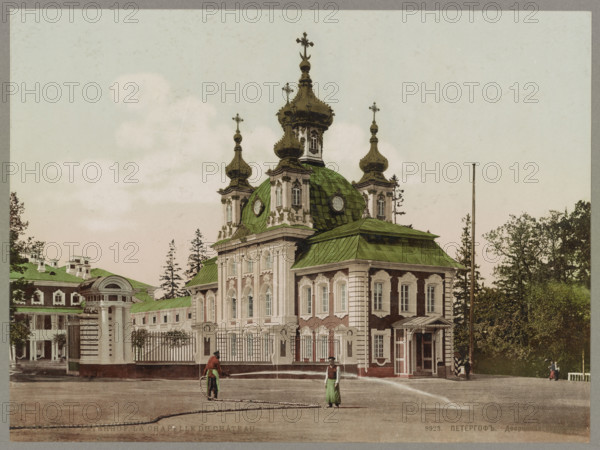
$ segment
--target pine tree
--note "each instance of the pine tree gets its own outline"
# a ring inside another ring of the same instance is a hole
[[[189,281],[197,275],[202,267],[203,263],[207,258],[207,250],[205,245],[203,241],[203,236],[200,229],[196,229],[194,239],[191,241],[190,254],[188,258],[188,268],[185,273],[186,278]]]
[[[180,274],[181,269],[175,258],[176,251],[174,238],[170,243],[166,263],[163,267],[165,269],[163,275],[160,276],[161,285],[164,295],[162,299],[176,298],[185,295],[181,285],[183,280]]]
[[[457,252],[456,258],[459,263],[463,265],[466,269],[458,271],[454,285],[454,303],[453,307],[455,328],[454,329],[454,335],[455,349],[463,355],[468,354],[469,340],[469,326],[471,271],[471,218],[469,213],[461,220],[464,224],[462,232],[460,246]],[[475,279],[474,292],[475,298],[481,289],[481,276],[478,269],[480,267],[475,263]]]

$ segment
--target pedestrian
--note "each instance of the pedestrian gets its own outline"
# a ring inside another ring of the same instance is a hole
[[[559,379],[560,369],[557,361],[555,361],[555,376],[554,378],[557,382]]]
[[[335,364],[335,357],[331,356],[329,358],[329,366],[327,367],[325,379],[326,395],[326,401],[331,408],[334,403],[338,408],[341,402],[341,398],[339,386],[340,376],[340,372],[339,368]]]
[[[469,380],[470,378],[471,365],[469,360],[468,357],[464,364],[465,376],[466,380]]]
[[[220,353],[217,349],[209,359],[204,369],[203,375],[207,377],[207,396],[210,401],[211,397],[211,393],[214,393],[214,399],[218,399],[218,393],[220,389],[219,382],[219,378],[222,374],[222,372],[219,360],[220,360]]]
[[[552,359],[548,368],[550,372],[549,379],[549,380],[553,380],[555,377],[555,367],[556,369],[555,363]]]

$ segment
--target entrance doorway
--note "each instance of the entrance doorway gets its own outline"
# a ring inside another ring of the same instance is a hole
[[[433,338],[432,333],[415,333],[416,341],[415,340],[416,347],[416,369],[421,372],[432,373],[433,369],[434,351],[432,339]]]

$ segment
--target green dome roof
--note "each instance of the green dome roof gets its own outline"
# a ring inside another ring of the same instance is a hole
[[[361,194],[341,175],[337,172],[328,168],[309,164],[301,164],[311,171],[310,180],[310,211],[315,229],[318,233],[361,219],[365,207],[365,202]],[[270,179],[267,179],[253,192],[242,212],[242,227],[246,234],[254,234],[264,232],[267,228],[267,218],[270,213],[270,194],[271,190]],[[330,199],[335,194],[341,194],[345,201],[345,207],[342,213],[334,214],[330,208]],[[263,202],[264,208],[260,215],[256,216],[252,210],[252,206],[258,197]]]

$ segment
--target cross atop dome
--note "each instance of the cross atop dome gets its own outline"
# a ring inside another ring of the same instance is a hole
[[[295,91],[290,87],[288,82],[287,81],[285,85],[282,89],[286,94],[286,104],[289,104],[289,94]]]
[[[239,123],[244,121],[244,119],[239,116],[239,113],[236,113],[236,116],[232,118],[236,123],[236,132],[238,133],[240,132],[239,127]]]
[[[375,122],[375,118],[376,112],[379,112],[380,110],[381,109],[377,107],[375,101],[372,106],[369,107],[370,110],[373,111],[373,122]]]
[[[307,56],[307,47],[311,47],[315,44],[307,39],[307,34],[305,31],[302,38],[298,38],[297,37],[296,42],[302,44],[300,45],[304,47],[304,55],[300,54],[301,58],[304,60],[310,59],[310,56]]]

